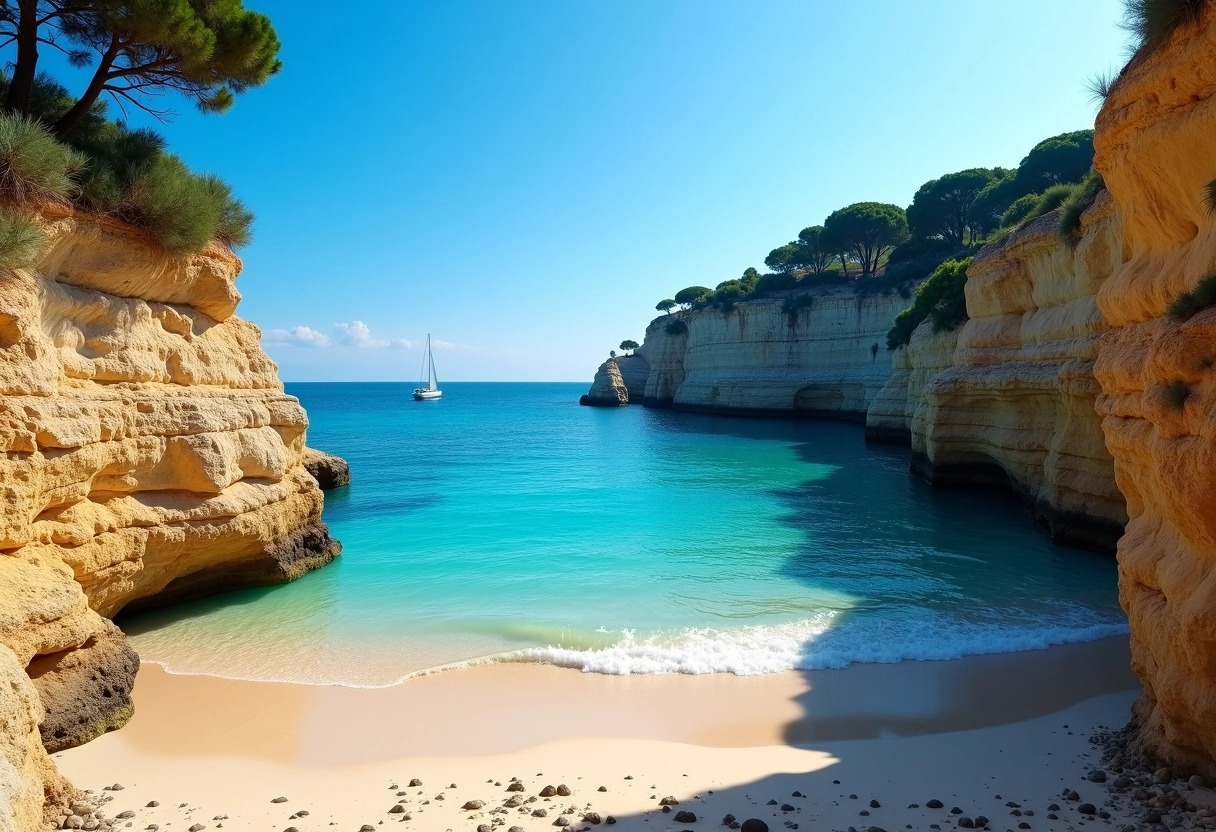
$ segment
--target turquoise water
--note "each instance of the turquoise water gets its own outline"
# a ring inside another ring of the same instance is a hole
[[[607,410],[576,405],[585,384],[446,384],[440,402],[413,402],[406,384],[288,384],[310,413],[309,444],[347,458],[355,482],[327,495],[325,519],[345,550],[336,562],[287,586],[242,591],[122,620],[142,656],[179,672],[369,686],[390,684],[414,673],[475,660],[544,661],[602,672],[760,672],[1029,649],[1127,632],[1117,601],[1114,558],[1052,544],[1005,494],[934,490],[907,474],[907,450],[865,446],[860,427],[832,422],[782,422],[709,417],[633,407]]]

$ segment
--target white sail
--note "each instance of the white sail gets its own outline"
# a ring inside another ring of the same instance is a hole
[[[428,335],[423,364],[422,373],[423,378],[419,382],[420,386],[414,390],[414,400],[431,400],[440,398],[442,393],[439,389],[433,354],[430,335]]]

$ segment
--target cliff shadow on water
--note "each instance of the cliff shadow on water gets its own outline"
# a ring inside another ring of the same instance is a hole
[[[828,616],[828,625],[801,644],[801,663],[813,684],[804,705],[809,720],[789,726],[790,741],[872,735],[876,732],[917,733],[941,722],[937,709],[907,714],[899,688],[878,683],[861,697],[848,693],[855,677],[870,671],[860,666],[838,673],[829,669],[857,663],[905,667],[939,664],[905,659],[967,659],[960,664],[970,669],[959,691],[977,694],[1002,677],[1001,664],[1008,653],[1090,641],[1126,631],[1117,599],[1116,563],[1108,555],[1054,542],[1032,525],[1015,502],[981,490],[938,489],[908,473],[909,450],[865,444],[863,428],[838,422],[757,421],[649,410],[645,417],[664,430],[788,443],[805,479],[765,490],[775,509],[768,519],[797,532],[795,545],[773,569],[811,591],[808,595],[791,595],[783,612],[808,618]],[[1032,694],[1010,709],[1009,722],[1061,708],[1097,694],[1135,685],[1127,669],[1126,644],[1116,638],[1080,686],[1071,674],[1054,675],[1033,662],[1022,676]],[[860,711],[839,719],[841,703],[859,704]]]

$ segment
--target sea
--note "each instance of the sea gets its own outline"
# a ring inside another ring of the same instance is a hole
[[[290,584],[229,592],[192,603],[119,619],[142,658],[178,673],[365,687],[388,686],[418,675],[492,662],[541,662],[603,674],[706,673],[756,674],[1038,649],[1128,632],[1118,603],[1115,558],[1054,543],[1032,523],[1010,495],[991,491],[935,489],[909,474],[908,449],[866,445],[861,426],[836,422],[740,419],[631,407],[604,409],[578,406],[585,383],[445,383],[440,401],[413,402],[411,383],[303,383],[286,385],[310,413],[309,445],[348,459],[353,483],[327,493],[324,520],[345,549],[337,561]]]

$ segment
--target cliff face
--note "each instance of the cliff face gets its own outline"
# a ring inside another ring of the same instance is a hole
[[[895,351],[892,356],[893,373],[872,402],[866,414],[866,441],[910,445],[912,424],[928,383],[940,372],[952,366],[958,339],[957,329],[935,334],[930,321],[923,321],[916,330],[908,345]]]
[[[685,378],[683,363],[687,344],[687,326],[684,315],[678,316],[665,315],[653,320],[647,328],[642,346],[635,352],[647,361],[649,370],[643,393],[643,404],[649,407],[671,407],[676,393]]]
[[[891,373],[890,362],[880,348],[896,313],[908,303],[898,295],[861,297],[847,291],[815,296],[813,306],[786,314],[779,298],[738,303],[727,315],[715,308],[657,318],[647,329],[645,342],[638,352],[651,368],[644,391],[647,406],[669,406],[682,410],[768,416],[826,416],[862,420],[869,403]],[[687,330],[669,333],[666,327],[678,319]]]
[[[961,328],[949,365],[926,380],[919,396],[910,397],[913,413],[909,424],[914,470],[937,484],[1011,487],[1034,516],[1056,539],[1112,551],[1126,521],[1125,503],[1114,482],[1113,466],[1094,407],[1098,389],[1092,371],[1103,326],[1096,304],[1097,291],[1119,261],[1118,223],[1110,196],[1104,194],[1083,217],[1079,242],[1062,241],[1057,232],[1058,214],[1049,214],[980,252],[969,269],[966,290],[969,319]],[[925,350],[927,331],[921,330],[914,351]]]
[[[129,692],[139,662],[119,630],[105,619],[126,607],[166,603],[238,586],[286,581],[333,558],[340,551],[320,520],[322,493],[303,465],[306,416],[295,399],[284,394],[273,364],[260,349],[257,327],[235,317],[239,260],[218,246],[188,258],[169,258],[124,226],[69,214],[44,214],[47,247],[36,270],[0,272],[0,528],[0,645],[30,677],[16,696],[38,691],[43,743],[51,750],[77,744],[123,723],[131,711]]]
[[[1203,198],[1216,171],[1216,10],[1209,5],[1199,28],[1184,26],[1161,48],[1134,61],[1114,86],[1097,119],[1095,167],[1102,173],[1122,215],[1122,262],[1101,288],[1097,303],[1109,330],[1102,336],[1095,373],[1102,388],[1096,404],[1130,518],[1118,549],[1121,601],[1130,618],[1133,665],[1146,690],[1137,707],[1140,739],[1148,749],[1216,777],[1216,523],[1216,308],[1210,308],[1181,323],[1166,316],[1167,307],[1177,296],[1216,270],[1216,218]]]

